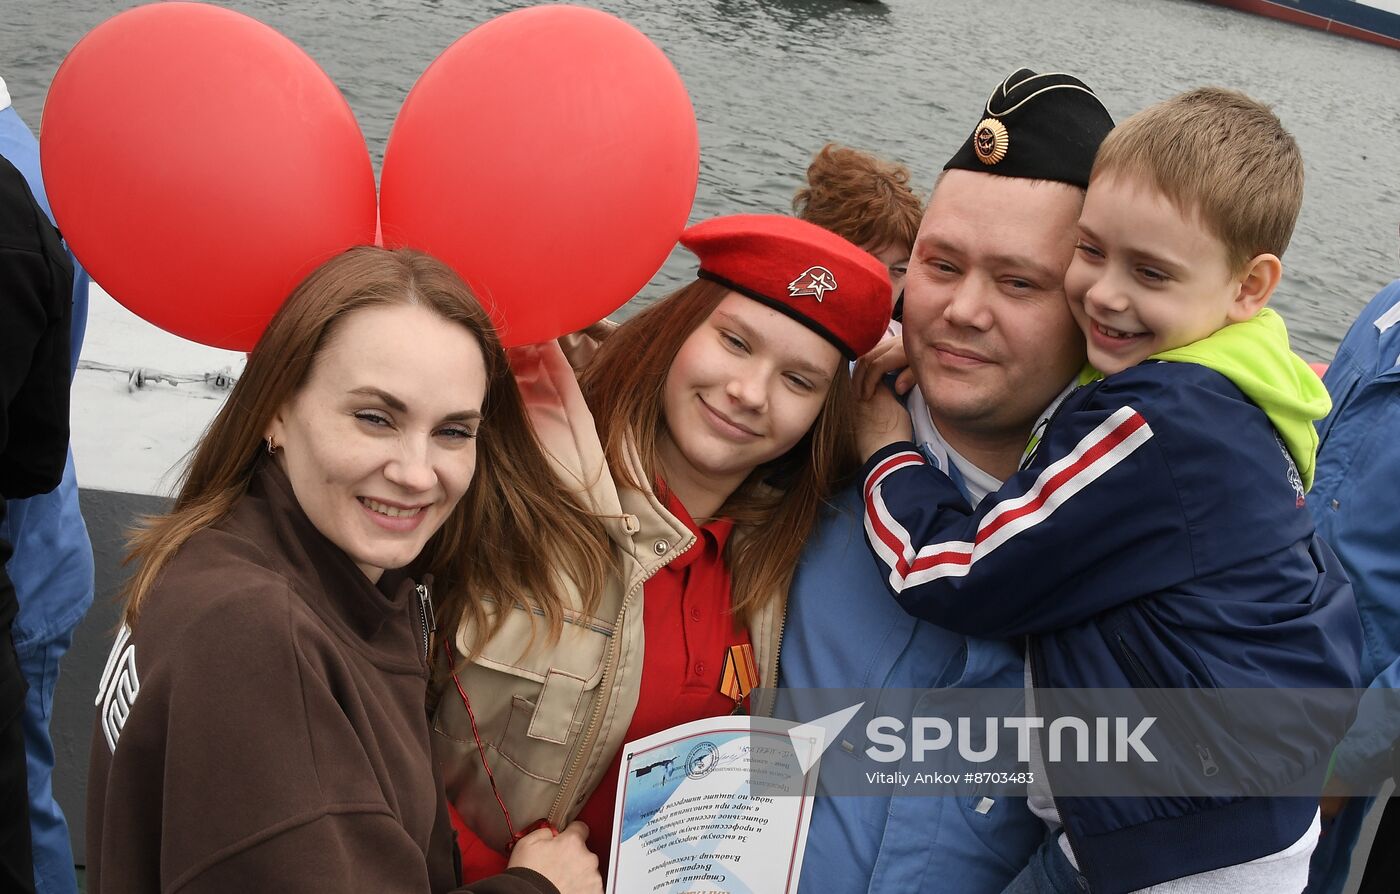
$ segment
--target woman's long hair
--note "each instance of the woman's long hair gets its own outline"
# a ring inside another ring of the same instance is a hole
[[[446,265],[416,250],[357,247],[335,257],[308,276],[290,295],[259,340],[229,398],[200,441],[182,475],[174,508],[166,515],[144,518],[133,535],[127,560],[137,567],[126,588],[125,622],[135,624],[145,600],[176,553],[191,536],[223,519],[246,493],[264,454],[263,438],[274,415],[306,383],[318,355],[342,321],[363,308],[399,304],[423,306],[470,331],[482,348],[487,378],[475,476],[466,494],[426,545],[419,562],[439,580],[439,615],[453,631],[470,615],[479,630],[494,631],[507,612],[487,612],[479,595],[489,593],[504,607],[514,603],[543,609],[553,636],[561,627],[567,579],[584,595],[585,608],[599,597],[609,569],[609,548],[602,526],[557,480],[530,425],[504,351],[489,318],[463,281]]]
[[[822,408],[808,433],[788,453],[755,469],[718,510],[717,515],[733,519],[741,536],[729,538],[724,557],[731,574],[734,612],[740,623],[747,622],[770,598],[787,592],[805,541],[833,490],[859,467],[853,428],[855,405],[851,381],[843,368],[837,370]],[[683,343],[723,300],[729,290],[708,280],[697,280],[628,320],[606,339],[580,379],[583,392],[594,415],[610,468],[629,486],[650,491],[660,471],[656,450],[665,429],[663,391],[669,368]],[[631,437],[649,481],[632,481],[625,446]]]

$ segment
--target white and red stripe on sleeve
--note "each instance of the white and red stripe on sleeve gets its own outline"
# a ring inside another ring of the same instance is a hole
[[[1123,406],[1084,436],[1070,453],[1044,469],[1026,493],[1010,497],[992,494],[983,505],[995,504],[979,523],[973,541],[945,540],[915,549],[909,534],[890,509],[883,497],[882,483],[893,471],[924,462],[919,454],[908,451],[892,455],[871,471],[864,486],[866,533],[879,559],[890,569],[890,584],[894,592],[944,577],[966,577],[977,562],[1019,534],[1048,521],[1058,507],[1119,464],[1154,436],[1145,418],[1130,406]]]

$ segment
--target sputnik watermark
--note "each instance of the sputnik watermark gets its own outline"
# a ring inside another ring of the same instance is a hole
[[[958,755],[966,761],[979,764],[997,760],[1003,729],[1016,733],[1016,761],[1027,764],[1031,759],[1032,731],[1046,728],[1048,744],[1044,759],[1057,764],[1066,758],[1065,738],[1072,735],[1073,760],[1082,763],[1126,763],[1134,757],[1144,762],[1156,763],[1158,759],[1142,740],[1158,718],[1150,716],[1138,719],[1130,731],[1130,718],[1124,717],[1057,717],[1047,725],[1045,718],[1034,716],[977,718],[983,723],[981,739],[973,734],[974,717],[958,717],[955,724],[942,717],[921,717],[913,719],[911,741],[905,741],[906,724],[900,718],[884,716],[871,719],[866,726],[866,736],[872,743],[865,751],[872,760],[891,763],[903,762],[909,753],[915,761],[925,761],[931,753],[944,750],[955,744]]]
[[[1050,785],[1056,796],[1252,797],[1261,794],[1313,797],[1322,790],[1329,757],[1354,721],[1365,729],[1400,728],[1400,697],[1382,699],[1367,690],[1235,689],[1037,689],[1030,699],[1023,687],[976,689],[777,689],[777,717],[794,721],[811,760],[793,762],[803,775],[819,760],[819,792],[830,795],[970,795],[1025,794],[1027,785]]]
[[[1134,758],[1146,763],[1155,763],[1159,760],[1143,740],[1158,719],[1154,715],[1135,719],[1124,717],[1056,717],[1047,724],[1044,717],[1026,716],[969,718],[917,717],[909,725],[896,716],[877,716],[867,721],[864,732],[870,744],[864,751],[871,760],[887,763],[901,763],[911,756],[916,763],[926,761],[932,753],[953,747],[963,760],[976,764],[996,761],[1005,731],[1015,732],[1015,760],[1024,765],[1032,760],[1032,731],[1046,729],[1048,745],[1044,759],[1053,764],[1065,760],[1068,750],[1064,741],[1071,736],[1072,760],[1081,763],[1124,763]],[[801,738],[810,738],[814,728],[820,730],[824,742],[822,754],[838,741],[840,734],[865,704],[861,702],[792,728],[789,734],[796,743]],[[871,781],[889,782],[888,774],[874,773]],[[809,770],[816,754],[804,761],[803,772]],[[912,779],[911,774],[897,774],[900,780]],[[973,731],[976,722],[981,722],[981,730]],[[961,778],[962,774],[936,774]],[[795,748],[800,755],[808,750]]]

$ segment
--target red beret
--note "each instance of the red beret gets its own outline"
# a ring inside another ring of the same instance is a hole
[[[837,346],[849,361],[867,352],[880,342],[891,316],[891,286],[886,267],[867,252],[839,236],[812,223],[783,215],[734,215],[707,220],[684,230],[679,242],[700,259],[699,276],[758,301],[797,320]]]

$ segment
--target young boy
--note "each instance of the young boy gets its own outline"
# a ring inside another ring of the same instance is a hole
[[[1281,261],[1301,203],[1303,168],[1296,144],[1269,109],[1236,92],[1206,87],[1133,115],[1107,137],[1097,155],[1080,221],[1079,242],[1065,282],[1072,311],[1085,334],[1091,366],[1031,448],[1021,471],[971,512],[953,484],[907,443],[863,433],[867,535],[899,603],[915,616],[971,636],[1028,638],[1027,685],[1068,688],[1348,688],[1356,686],[1360,633],[1350,588],[1332,552],[1316,536],[1303,500],[1313,474],[1317,437],[1313,425],[1330,407],[1318,378],[1290,350],[1282,320],[1265,306],[1281,278]],[[1033,786],[1030,807],[1050,823],[1051,839],[1009,889],[1124,892],[1172,882],[1152,891],[1302,891],[1316,834],[1317,800],[1297,797],[1059,797]],[[1252,754],[1251,789],[1267,796],[1319,777],[1349,712],[1340,699],[1271,752]],[[870,428],[908,435],[886,394]],[[1198,744],[1202,776],[1218,773],[1217,756]]]

